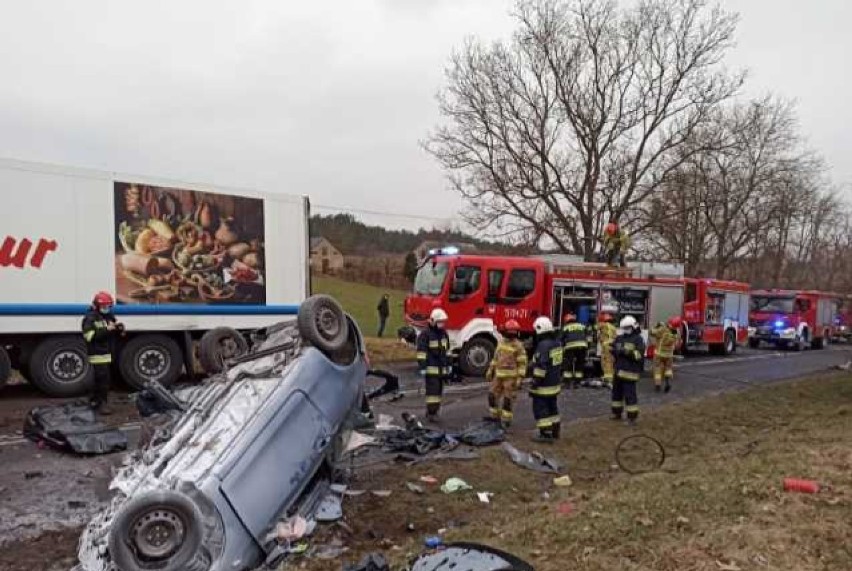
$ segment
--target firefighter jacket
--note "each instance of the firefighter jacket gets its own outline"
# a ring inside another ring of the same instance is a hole
[[[586,327],[582,324],[575,321],[564,324],[562,331],[562,339],[564,350],[581,349],[588,348],[588,343],[586,331]]]
[[[541,336],[538,341],[529,367],[532,379],[532,385],[530,391],[530,395],[547,397],[558,395],[561,391],[563,348],[560,340],[559,340],[554,333]]]
[[[640,331],[636,328],[633,332],[620,335],[616,337],[612,347],[612,351],[615,358],[615,378],[624,381],[638,381],[644,368],[644,364],[645,344]]]
[[[526,350],[523,344],[520,340],[516,339],[503,338],[498,345],[496,349],[487,374],[487,378],[491,379],[495,378],[499,379],[510,378],[522,378],[526,375],[527,367],[527,357]]]
[[[448,335],[445,330],[430,325],[427,329],[422,332],[417,339],[417,360],[420,371],[425,373],[426,377],[450,377],[452,370],[449,349],[450,345]]]
[[[86,344],[89,357],[89,362],[93,364],[105,364],[111,362],[113,331],[108,330],[108,324],[112,323],[116,323],[116,318],[111,313],[103,314],[91,307],[82,320],[82,331]]]
[[[631,242],[630,238],[623,230],[619,229],[614,235],[607,234],[605,233],[603,237],[603,245],[606,251],[615,251],[624,253],[629,249]]]
[[[679,340],[679,332],[665,324],[661,323],[652,330],[651,334],[655,341],[655,355],[661,358],[672,358]]]
[[[597,331],[598,341],[600,342],[602,349],[609,350],[618,334],[618,330],[612,323],[606,322],[597,323]]]

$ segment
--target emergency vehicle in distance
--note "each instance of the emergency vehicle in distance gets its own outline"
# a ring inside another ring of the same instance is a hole
[[[815,349],[823,349],[835,335],[842,295],[826,292],[769,289],[765,290],[754,290],[751,294],[750,329],[749,344],[755,349],[762,342],[772,344],[780,348],[802,350],[808,347]]]
[[[462,374],[479,377],[485,373],[494,351],[500,330],[508,319],[519,322],[522,337],[532,337],[534,320],[544,314],[560,324],[564,315],[570,312],[592,329],[600,312],[612,313],[616,322],[628,314],[636,318],[646,336],[651,327],[674,316],[682,316],[684,323],[682,335],[687,347],[706,345],[714,352],[725,354],[735,351],[738,343],[745,343],[748,333],[749,287],[744,283],[684,278],[681,265],[640,262],[629,264],[627,268],[616,268],[597,263],[587,263],[574,256],[551,256],[527,257],[463,255],[454,247],[430,252],[418,271],[412,293],[405,300],[405,321],[416,330],[424,328],[432,307],[443,307],[449,314],[447,329],[453,350],[457,352]],[[596,357],[599,349],[593,339],[590,350],[592,359]]]

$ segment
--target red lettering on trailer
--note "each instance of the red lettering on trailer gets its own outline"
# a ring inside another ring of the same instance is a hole
[[[26,238],[18,240],[11,236],[6,236],[0,247],[0,267],[7,267],[11,266],[22,270],[26,264],[28,256],[33,245],[33,242]],[[30,257],[29,262],[33,268],[40,269],[46,257],[49,253],[58,250],[58,243],[54,240],[47,240],[43,238],[40,239],[32,256]]]

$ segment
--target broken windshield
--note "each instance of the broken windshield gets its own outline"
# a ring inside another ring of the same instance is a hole
[[[440,295],[448,272],[448,264],[445,262],[431,263],[427,262],[417,273],[414,286],[414,292],[423,295]]]
[[[760,312],[789,314],[793,312],[794,298],[788,297],[753,296],[751,296],[751,311]]]

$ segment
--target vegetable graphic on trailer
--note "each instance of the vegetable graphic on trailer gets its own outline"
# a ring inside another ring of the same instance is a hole
[[[261,305],[266,304],[266,287],[264,277],[264,215],[262,199],[146,185],[130,182],[115,182],[116,288],[118,302],[122,304],[151,303],[213,304],[217,303]]]

